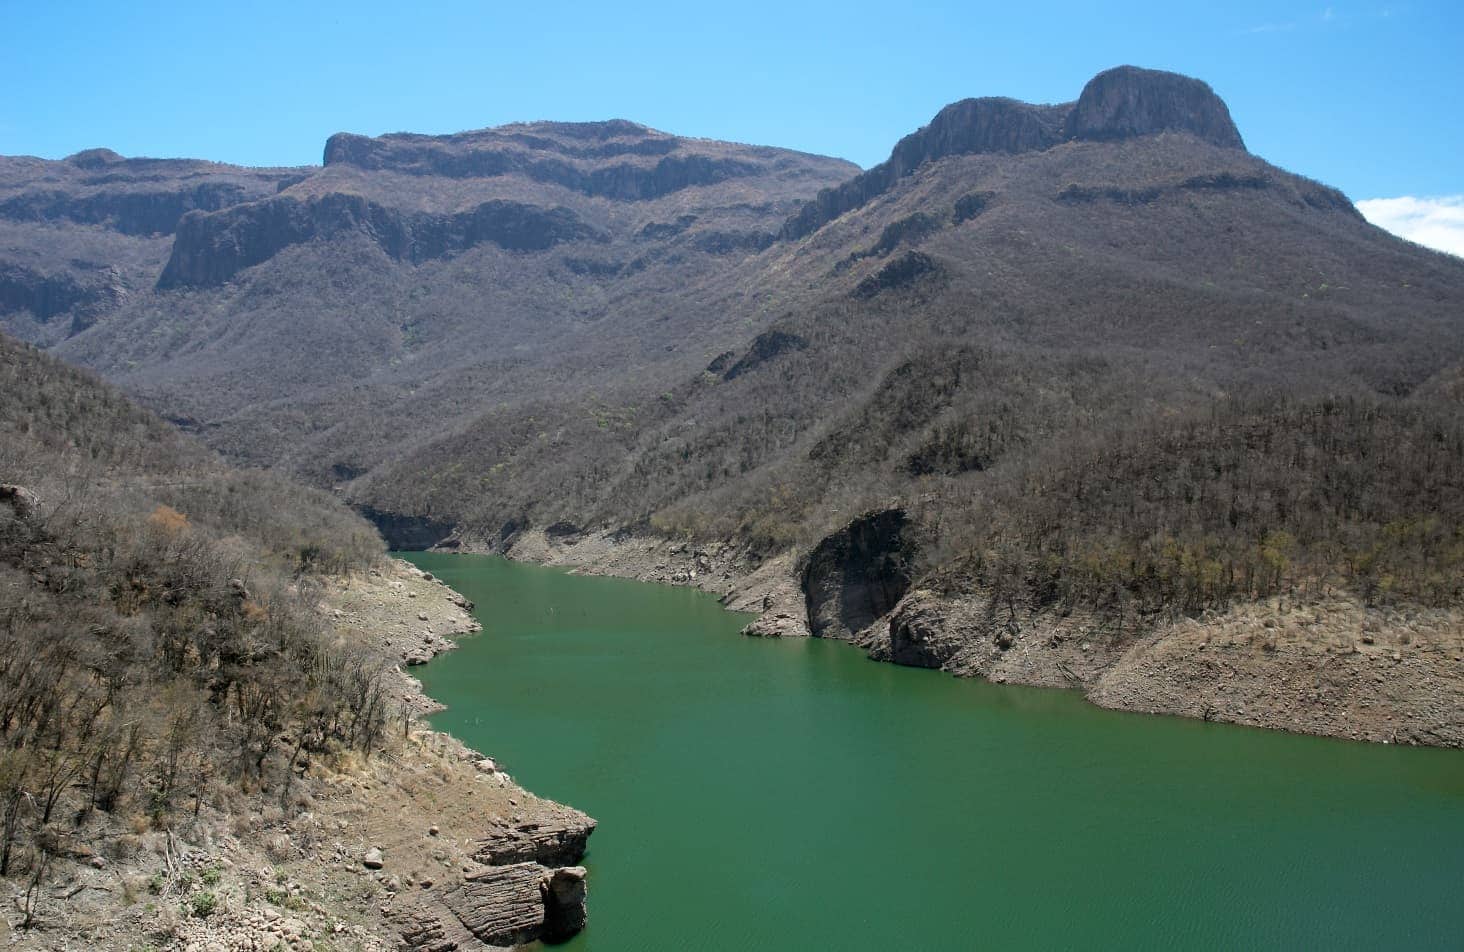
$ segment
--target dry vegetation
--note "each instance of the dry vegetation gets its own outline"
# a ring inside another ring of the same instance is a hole
[[[325,496],[265,474],[245,474],[229,468],[108,388],[25,346],[0,337],[0,444],[6,447],[0,482],[12,488],[0,505],[0,858],[0,874],[44,882],[54,859],[88,855],[101,837],[187,829],[190,823],[258,799],[285,811],[299,810],[303,767],[311,758],[369,757],[381,747],[397,714],[381,660],[323,631],[313,610],[322,584],[335,574],[367,571],[381,556],[380,540],[369,526]],[[33,911],[27,899],[19,920],[28,925]]]

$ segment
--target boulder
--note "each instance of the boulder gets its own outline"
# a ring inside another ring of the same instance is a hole
[[[543,929],[541,938],[549,942],[563,941],[578,933],[584,928],[587,918],[587,903],[586,870],[581,866],[558,868],[545,877],[541,884],[541,893],[544,904]]]

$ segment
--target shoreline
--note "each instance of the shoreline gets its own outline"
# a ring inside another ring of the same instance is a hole
[[[596,822],[584,813],[525,791],[498,763],[448,734],[414,723],[437,708],[410,668],[455,648],[458,639],[479,630],[466,598],[404,561],[391,556],[366,573],[330,580],[314,593],[321,628],[340,642],[361,643],[391,678],[390,694],[407,712],[386,747],[365,758],[353,751],[297,758],[294,783],[252,795],[237,791],[168,827],[150,827],[137,818],[86,831],[93,844],[56,857],[57,895],[40,900],[35,927],[8,933],[13,949],[179,949],[185,952],[310,952],[322,948],[380,952],[431,952],[516,947],[545,938],[565,938],[585,926],[586,873],[579,863]]]
[[[942,670],[957,677],[1081,691],[1088,702],[1108,709],[1188,718],[1373,743],[1464,749],[1464,612],[1452,609],[1371,609],[1349,598],[1271,599],[1152,626],[1134,638],[1115,639],[1088,617],[1028,617],[1017,632],[991,624],[977,598],[912,589],[887,613],[843,640],[862,649],[874,660]],[[743,634],[766,637],[810,637],[807,610],[792,552],[756,562],[729,543],[702,545],[608,532],[553,536],[538,528],[522,532],[504,551],[469,541],[449,551],[499,555],[518,561],[566,567],[579,572],[694,587],[717,595],[727,609],[758,614]]]

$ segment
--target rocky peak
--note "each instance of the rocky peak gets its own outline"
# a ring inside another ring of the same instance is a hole
[[[1168,131],[1185,132],[1222,147],[1244,149],[1244,144],[1224,102],[1203,81],[1174,73],[1128,66],[1122,66],[1100,73],[1088,82],[1068,117],[1065,131],[1069,138],[1104,140],[1127,138]]]
[[[1223,101],[1202,81],[1174,73],[1123,66],[1102,72],[1089,81],[1076,104],[1038,105],[1002,97],[964,99],[944,107],[929,124],[898,141],[888,160],[842,184],[822,191],[785,222],[780,237],[797,240],[808,235],[834,219],[882,195],[921,166],[949,156],[997,153],[1013,154],[1046,150],[1069,139],[1115,140],[1168,131],[1185,132],[1222,147],[1244,149],[1244,144]]]
[[[899,173],[907,173],[924,162],[950,155],[981,153],[1017,153],[1045,149],[1059,142],[1064,107],[1035,105],[1003,97],[982,97],[962,100],[942,108],[928,125],[901,140],[893,151],[890,161]]]

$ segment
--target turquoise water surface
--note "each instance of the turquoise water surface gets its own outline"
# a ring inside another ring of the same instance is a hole
[[[476,602],[484,633],[418,671],[429,694],[449,706],[433,723],[503,762],[524,787],[583,809],[601,822],[590,844],[590,927],[566,947],[578,950],[1113,948],[1464,949],[1464,753],[1361,744],[1095,709],[1075,693],[993,685],[874,662],[842,643],[745,639],[736,632],[747,621],[693,590],[589,577],[482,556],[411,554],[409,558]]]

